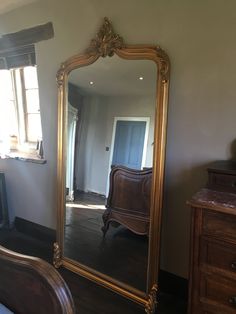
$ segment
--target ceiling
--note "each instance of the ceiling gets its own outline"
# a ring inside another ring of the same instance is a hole
[[[17,8],[21,6],[23,6],[32,2],[39,1],[37,0],[0,0],[0,14],[2,14],[8,12]]]

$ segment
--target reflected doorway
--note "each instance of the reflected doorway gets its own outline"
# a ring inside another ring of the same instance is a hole
[[[119,165],[128,167],[128,168],[141,170],[145,167],[147,151],[148,140],[149,132],[150,118],[146,117],[115,117],[114,121],[112,138],[111,147],[111,152],[110,156],[109,169],[111,169],[112,165]],[[109,176],[110,172],[108,172],[107,185],[106,192],[106,196],[108,196],[109,190]]]

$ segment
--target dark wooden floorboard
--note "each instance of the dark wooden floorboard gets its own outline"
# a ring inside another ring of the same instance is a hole
[[[79,276],[65,269],[60,268],[59,271],[67,283],[72,293],[78,314],[145,314],[144,310],[139,306],[122,297]],[[51,263],[53,254],[52,243],[43,242],[22,233],[16,231],[0,230],[0,244],[7,248],[17,252],[42,258]],[[158,303],[157,314],[186,314],[186,302],[182,300],[166,294],[160,293]]]
[[[102,229],[103,224],[102,217],[103,211],[96,209],[75,207],[71,204],[66,210],[67,214],[65,232],[65,249],[64,254],[71,259],[78,261],[82,264],[111,277],[134,287],[144,292],[146,287],[147,267],[148,245],[148,237],[137,235],[122,226],[116,227],[110,226],[110,227],[104,239]]]

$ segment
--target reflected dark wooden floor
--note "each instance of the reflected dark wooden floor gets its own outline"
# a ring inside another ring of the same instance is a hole
[[[115,279],[130,285],[142,291],[146,290],[147,267],[148,245],[148,237],[135,234],[122,226],[113,227],[112,223],[104,239],[101,229],[103,225],[102,217],[105,207],[104,205],[105,199],[97,195],[89,193],[81,193],[76,195],[76,202],[67,203],[66,214],[65,239],[65,256],[80,262],[80,263],[98,271]]]
[[[76,190],[75,193],[74,197],[75,199],[75,203],[83,203],[87,205],[103,205],[103,207],[101,208],[105,209],[105,207],[106,199],[104,195],[93,193],[88,193],[81,191]]]
[[[72,293],[78,314],[101,314],[99,313],[108,314],[145,314],[144,310],[139,306],[102,287],[98,286],[91,282],[65,269],[58,269],[66,281]],[[0,230],[0,244],[7,248],[23,254],[31,255],[39,257],[49,262],[52,262],[53,248],[53,242],[41,241],[37,239],[16,231],[17,230]],[[159,314],[186,314],[186,302],[173,296],[159,292],[158,305],[156,313]]]

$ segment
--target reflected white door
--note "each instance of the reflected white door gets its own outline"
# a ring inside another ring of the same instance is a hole
[[[115,137],[114,148],[113,152],[112,165],[122,165],[134,169],[141,169],[143,153],[145,133],[146,127],[146,121],[124,121],[118,120],[116,126]]]

